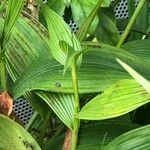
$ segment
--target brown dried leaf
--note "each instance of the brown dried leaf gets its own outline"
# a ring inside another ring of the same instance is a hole
[[[0,94],[0,113],[4,115],[9,116],[11,113],[13,109],[13,100],[12,99],[7,92],[4,92]]]

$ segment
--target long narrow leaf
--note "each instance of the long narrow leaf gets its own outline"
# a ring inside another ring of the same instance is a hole
[[[141,85],[142,85],[145,90],[150,93],[150,82],[142,76],[128,65],[119,59],[116,60],[126,69],[124,70],[127,70],[130,75]]]
[[[7,11],[6,14],[5,22],[3,32],[1,39],[1,46],[2,50],[4,49],[7,43],[11,33],[11,31],[16,21],[19,16],[23,6],[24,2],[24,0],[9,0],[8,5]]]

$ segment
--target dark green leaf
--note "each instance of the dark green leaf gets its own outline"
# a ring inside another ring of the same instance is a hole
[[[125,133],[118,137],[107,145],[108,146],[104,147],[104,150],[117,150],[115,149],[122,150],[130,150],[134,149],[139,150],[149,150],[150,146],[150,135],[149,133],[150,129],[150,125],[146,125],[148,126],[141,127],[137,129],[135,129],[126,133]]]
[[[79,134],[79,141],[77,150],[92,150],[103,149],[103,146],[107,144],[120,135],[122,135],[121,134],[136,128],[139,127],[138,125],[120,121],[116,119],[112,120],[88,123],[86,124],[82,124]],[[49,144],[47,144],[47,149],[43,149],[46,150],[53,149],[57,150],[61,150],[61,146],[62,147],[65,134],[66,133],[61,133],[60,135],[56,135],[58,136]]]
[[[56,94],[48,92],[42,92],[38,91],[40,92],[36,92],[38,96],[40,96],[51,108],[55,113],[63,122],[63,123],[67,125],[67,127],[71,129],[72,130],[74,129],[73,125],[74,117],[74,98],[72,94]]]
[[[98,41],[106,43],[112,45],[116,45],[118,43],[119,39],[119,32],[116,26],[114,21],[106,14],[104,12],[100,12],[99,15],[99,24],[95,32],[96,37],[98,40]]]

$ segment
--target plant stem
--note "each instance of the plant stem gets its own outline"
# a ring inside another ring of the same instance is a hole
[[[5,57],[3,56],[1,56],[0,61],[0,73],[1,81],[2,89],[3,91],[7,91],[7,76],[5,62]]]
[[[75,115],[80,111],[80,107],[79,96],[78,87],[77,74],[77,70],[76,59],[77,61],[76,56],[73,60],[72,71],[72,79],[74,94],[75,103],[74,114]],[[74,118],[74,132],[72,132],[71,148],[71,150],[76,150],[78,138],[78,132],[80,124],[80,120],[76,118]]]
[[[87,33],[96,15],[98,11],[103,0],[99,0],[95,7],[94,8],[86,19],[82,26],[80,27],[76,35],[79,40],[79,41],[83,41],[84,40]]]
[[[133,26],[138,16],[142,9],[142,8],[147,0],[140,0],[138,5],[131,18],[124,32],[119,41],[117,45],[118,48],[121,47],[121,46],[124,42],[129,34],[131,30],[131,29]]]
[[[40,133],[38,142],[40,146],[42,146],[45,136],[46,132],[48,128],[49,124],[50,113],[48,113],[46,117],[47,118],[44,118],[43,126],[41,130],[41,133]]]
[[[35,111],[34,113],[29,121],[29,123],[25,126],[27,127],[25,127],[27,131],[30,130],[31,127],[35,121],[38,115],[37,111],[36,113]]]

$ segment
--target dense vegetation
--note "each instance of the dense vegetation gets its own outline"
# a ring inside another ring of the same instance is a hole
[[[0,111],[0,149],[6,149],[21,150],[32,149],[55,150],[59,149],[70,150],[90,150],[94,149],[115,150],[117,149],[124,150],[134,149],[139,150],[150,150],[150,120],[149,116],[150,84],[150,46],[150,39],[149,0],[140,0],[136,8],[134,4],[134,0],[128,0],[129,20],[120,19],[116,20],[114,13],[114,8],[119,2],[119,0],[109,1],[111,0],[58,0],[50,0],[44,3],[40,0],[35,1],[33,0],[0,0],[0,76],[1,80]],[[24,126],[12,111],[13,103],[18,97],[23,97],[28,100],[35,111],[28,124]],[[77,33],[73,33],[67,24],[70,19],[74,20],[79,28]],[[124,31],[121,36],[119,31]]]

